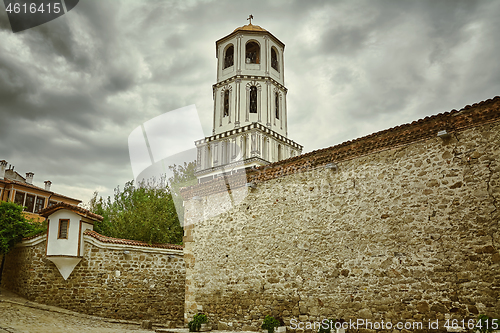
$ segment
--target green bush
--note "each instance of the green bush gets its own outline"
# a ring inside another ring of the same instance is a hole
[[[266,316],[261,327],[263,329],[267,329],[268,331],[268,333],[274,333],[274,328],[280,326],[280,322],[273,317],[269,315],[266,315]]]
[[[482,314],[478,316],[478,320],[476,324],[476,329],[473,331],[478,331],[482,333],[492,332],[494,330],[500,329],[500,319],[492,318],[484,314]]]
[[[188,323],[189,331],[192,332],[199,332],[200,328],[201,328],[201,324],[208,322],[207,316],[204,314],[200,313],[195,315],[194,314],[193,320]]]
[[[31,223],[25,218],[23,211],[23,207],[11,202],[0,202],[0,254],[6,254],[13,248],[15,244],[21,241],[25,237],[29,237],[46,231],[46,224],[36,223],[38,222]]]

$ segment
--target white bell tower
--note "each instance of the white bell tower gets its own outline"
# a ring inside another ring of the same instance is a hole
[[[299,155],[302,151],[302,146],[287,138],[287,115],[286,100],[287,90],[284,84],[284,44],[265,29],[251,23],[252,15],[249,16],[250,24],[238,28],[228,35],[216,41],[217,73],[217,83],[213,85],[213,93],[214,103],[212,136],[196,141],[197,151],[197,175],[199,182],[208,181],[216,177],[233,173],[244,168],[264,165]]]

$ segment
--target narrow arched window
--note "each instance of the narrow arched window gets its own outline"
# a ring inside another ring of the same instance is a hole
[[[276,119],[279,119],[279,95],[276,91],[275,96],[275,115]]]
[[[246,60],[245,60],[247,64],[259,64],[260,62],[260,49],[259,45],[255,42],[248,42],[246,45]]]
[[[281,161],[282,159],[282,147],[279,143],[278,148],[278,161]]]
[[[256,86],[252,86],[251,88],[250,86],[250,99],[249,112],[252,113],[257,113],[257,88]]]
[[[224,57],[224,69],[229,67],[233,66],[234,62],[234,48],[232,45],[226,49]]]
[[[277,53],[274,47],[272,48],[271,49],[271,64],[272,68],[273,68],[277,71],[279,71],[279,65],[278,60]]]
[[[229,116],[229,90],[226,90],[224,93],[224,99],[223,108],[224,106],[223,115],[224,117]]]

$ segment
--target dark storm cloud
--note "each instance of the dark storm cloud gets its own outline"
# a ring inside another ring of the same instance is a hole
[[[195,103],[207,134],[211,133],[212,86],[215,82],[215,41],[248,22],[246,18],[253,13],[253,23],[262,26],[285,43],[285,83],[288,89],[289,134],[291,139],[305,146],[305,151],[326,147],[376,131],[493,97],[500,89],[500,65],[496,59],[500,49],[498,37],[500,6],[496,1],[217,1],[178,2],[163,0],[136,1],[86,0],[62,17],[47,24],[13,35],[5,12],[0,13],[0,158],[15,164],[19,172],[35,171],[35,183],[51,178],[54,190],[87,200],[95,189],[107,195],[112,193],[112,188],[132,178],[126,138],[134,128],[162,113]]]

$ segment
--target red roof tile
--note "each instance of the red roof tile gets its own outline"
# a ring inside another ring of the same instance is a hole
[[[156,243],[150,244],[145,242],[133,240],[115,238],[104,236],[94,231],[86,230],[84,234],[92,237],[104,243],[121,244],[126,245],[146,247],[155,248],[159,248],[179,250],[183,250],[183,246],[179,245],[171,244],[154,244]]]
[[[25,187],[34,189],[38,190],[55,195],[59,197],[65,198],[76,201],[77,202],[81,202],[81,200],[76,199],[66,196],[50,191],[48,191],[43,188],[30,184],[15,180],[9,179],[0,179],[0,183],[20,185]]]
[[[81,207],[62,202],[61,202],[54,205],[47,207],[43,209],[38,212],[40,216],[46,217],[61,209],[66,209],[74,212],[79,215],[95,220],[102,221],[103,217]]]
[[[22,239],[23,241],[33,239],[38,237],[47,233],[48,232],[44,231],[42,232],[41,232],[37,234],[32,236],[26,237]]]

